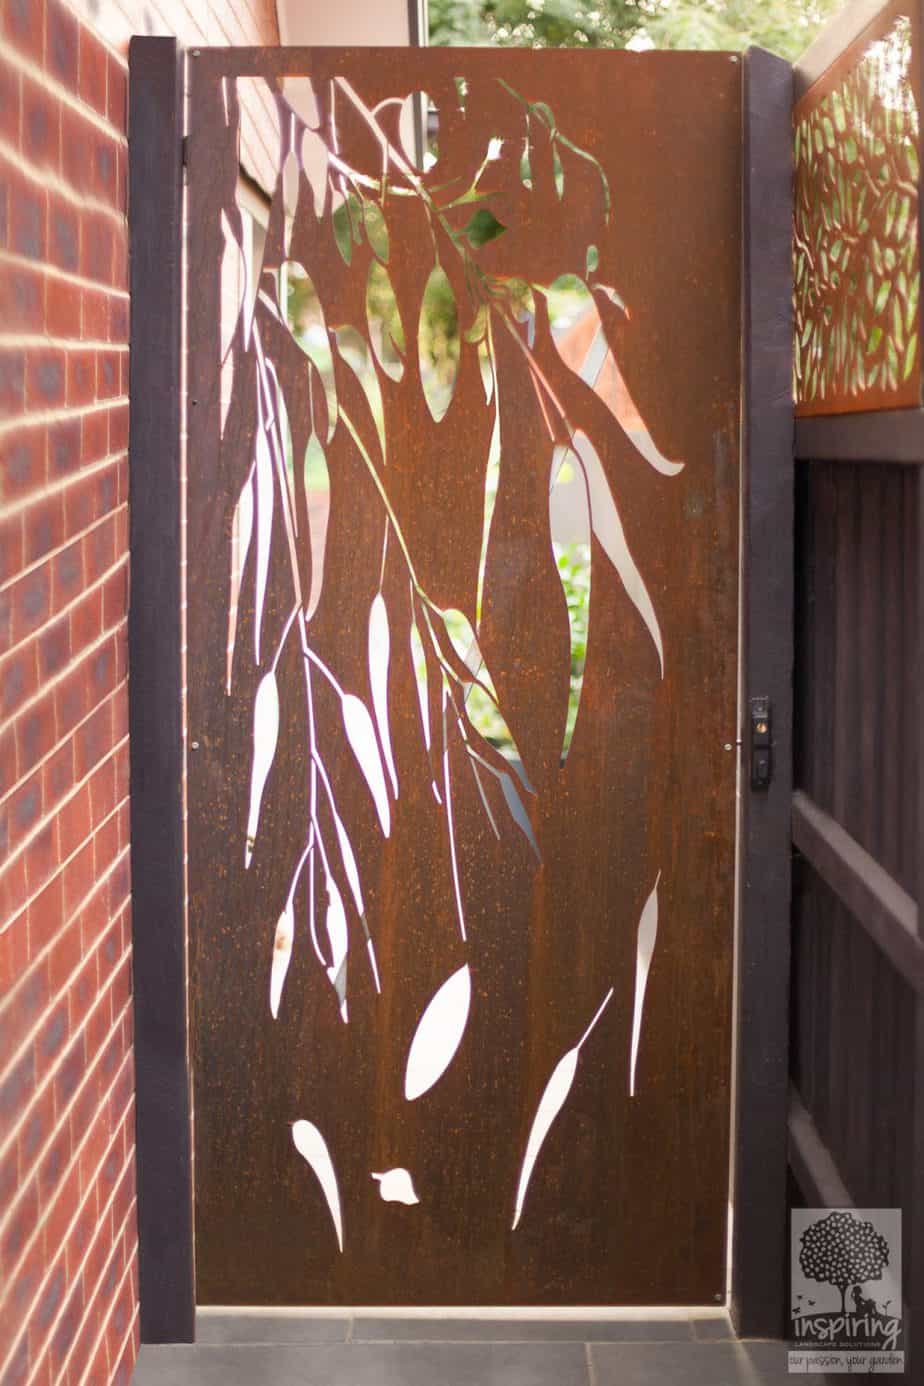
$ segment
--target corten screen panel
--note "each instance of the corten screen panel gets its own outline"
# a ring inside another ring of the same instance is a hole
[[[797,414],[811,415],[918,406],[921,394],[919,207],[920,157],[919,95],[920,27],[919,7],[892,3],[876,19],[798,103],[795,110],[794,303],[794,386]]]
[[[730,55],[324,50],[255,53],[238,49],[193,58],[190,149],[188,566],[189,870],[198,1294],[200,1303],[551,1304],[711,1302],[725,1292],[734,831],[739,406],[740,64]],[[240,81],[266,81],[277,113],[280,170],[263,247],[254,261],[236,199]]]

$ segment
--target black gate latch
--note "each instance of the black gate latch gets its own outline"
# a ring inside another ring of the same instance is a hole
[[[751,698],[750,705],[751,789],[757,791],[768,790],[772,777],[771,723],[770,702],[769,698]]]

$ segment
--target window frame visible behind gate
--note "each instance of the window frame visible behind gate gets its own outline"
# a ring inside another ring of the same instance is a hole
[[[173,38],[133,38],[130,50],[129,196],[131,245],[130,511],[131,597],[129,620],[132,849],[138,1210],[142,1342],[193,1341],[195,1320],[191,1094],[187,1028],[184,800],[182,494],[183,52]],[[772,1336],[782,1333],[786,1284],[787,1083],[790,883],[793,470],[793,415],[791,399],[791,66],[760,49],[750,49],[743,65],[741,600],[739,734],[744,744],[749,699],[768,696],[772,705],[774,774],[768,791],[749,790],[748,747],[742,743],[739,829],[731,1184],[734,1212],[729,1298],[736,1327],[742,1334]]]

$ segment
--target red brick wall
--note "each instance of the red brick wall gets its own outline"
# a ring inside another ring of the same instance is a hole
[[[277,42],[273,0],[229,0],[224,4],[90,0],[0,0],[0,1383],[4,1386],[128,1382],[137,1352],[137,1239],[135,1221],[126,659],[128,354],[125,112],[127,39],[132,31],[176,32],[184,43]],[[249,161],[255,172],[263,155],[256,146]],[[262,114],[254,109],[250,123],[259,134]]]

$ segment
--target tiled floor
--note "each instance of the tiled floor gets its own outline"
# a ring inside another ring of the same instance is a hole
[[[196,1346],[143,1347],[132,1386],[785,1386],[793,1386],[786,1370],[786,1347],[777,1343],[734,1340],[727,1317],[719,1314],[589,1321],[419,1318],[256,1313],[219,1314],[207,1311],[198,1316]]]

